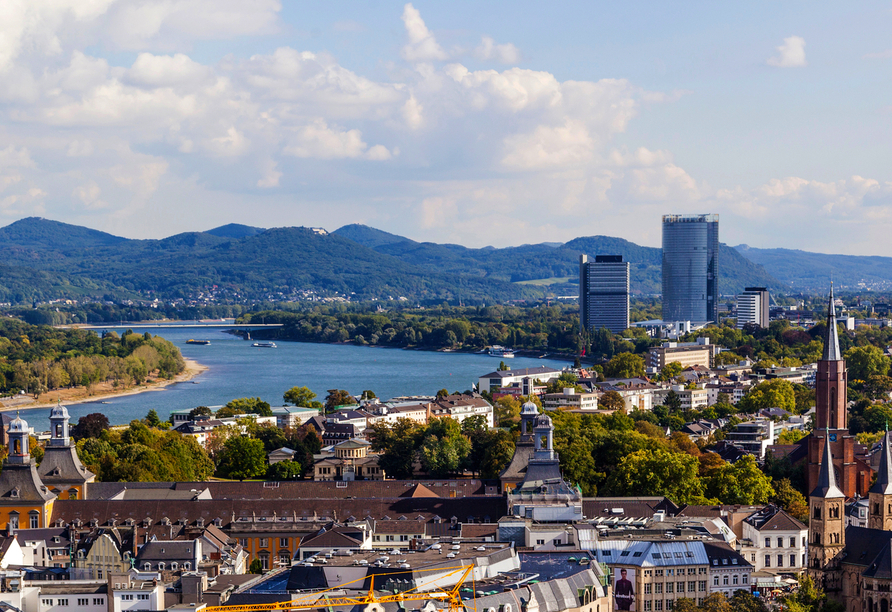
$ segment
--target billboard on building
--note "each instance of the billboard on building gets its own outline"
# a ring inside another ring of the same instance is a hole
[[[614,593],[614,610],[620,610],[634,612],[636,611],[635,575],[635,569],[615,567],[614,572],[613,595]]]

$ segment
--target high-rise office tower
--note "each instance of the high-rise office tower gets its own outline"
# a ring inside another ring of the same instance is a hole
[[[579,273],[580,294],[579,298],[580,310],[580,325],[582,330],[597,330],[603,327],[614,333],[620,333],[629,327],[629,298],[630,268],[628,262],[623,262],[622,255],[597,255],[594,262],[590,262],[587,255],[581,255]]]
[[[767,288],[761,287],[747,287],[744,292],[737,296],[737,328],[741,329],[748,324],[755,325],[764,328],[768,327],[769,321],[769,294]]]
[[[718,214],[702,215],[664,215],[662,219],[662,279],[663,321],[717,322],[718,290],[718,248]]]

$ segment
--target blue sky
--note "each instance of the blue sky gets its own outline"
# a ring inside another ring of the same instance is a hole
[[[138,238],[160,237],[235,222],[261,226],[308,225],[332,229],[355,221],[420,240],[499,246],[607,234],[658,247],[662,213],[720,213],[722,242],[842,253],[892,255],[892,171],[888,162],[892,114],[892,4],[809,2],[566,2],[555,5],[530,2],[281,2],[277,0],[39,0],[6,4],[0,29],[0,224],[34,214]]]

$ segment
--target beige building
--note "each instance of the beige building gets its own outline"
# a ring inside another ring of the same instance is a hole
[[[581,393],[572,388],[564,388],[561,393],[555,393],[545,394],[541,396],[542,405],[547,410],[598,410],[598,394],[594,393]]]
[[[369,453],[371,445],[365,439],[353,438],[335,445],[332,454],[324,455],[314,463],[314,481],[324,481],[385,480],[385,474],[378,464],[378,455]]]
[[[671,362],[677,362],[685,369],[692,366],[698,366],[710,367],[714,347],[710,345],[708,338],[698,338],[697,343],[686,343],[668,342],[658,347],[649,348],[647,366],[661,369]]]

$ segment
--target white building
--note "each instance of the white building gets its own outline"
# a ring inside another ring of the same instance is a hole
[[[753,325],[764,328],[767,328],[769,324],[769,294],[766,288],[762,287],[747,287],[744,292],[737,296],[737,328],[742,330],[745,325]]]
[[[580,393],[574,388],[564,388],[561,393],[555,393],[545,394],[541,396],[542,406],[547,410],[554,410],[558,409],[567,410],[598,410],[598,394],[594,393]]]
[[[704,542],[703,546],[710,563],[709,573],[712,593],[719,592],[730,598],[738,590],[749,591],[751,583],[751,574],[754,570],[753,565],[744,558],[741,554],[734,550],[727,543],[711,542]]]
[[[806,569],[807,561],[806,555],[807,547],[807,526],[772,504],[743,520],[743,536],[741,554],[754,566],[756,571],[764,571],[774,573],[796,573]]]
[[[478,383],[478,392],[496,392],[502,387],[507,387],[517,383],[521,388],[521,395],[529,395],[534,382],[538,380],[543,384],[560,377],[562,371],[544,366],[537,367],[517,370],[497,371],[491,372],[480,377]]]

